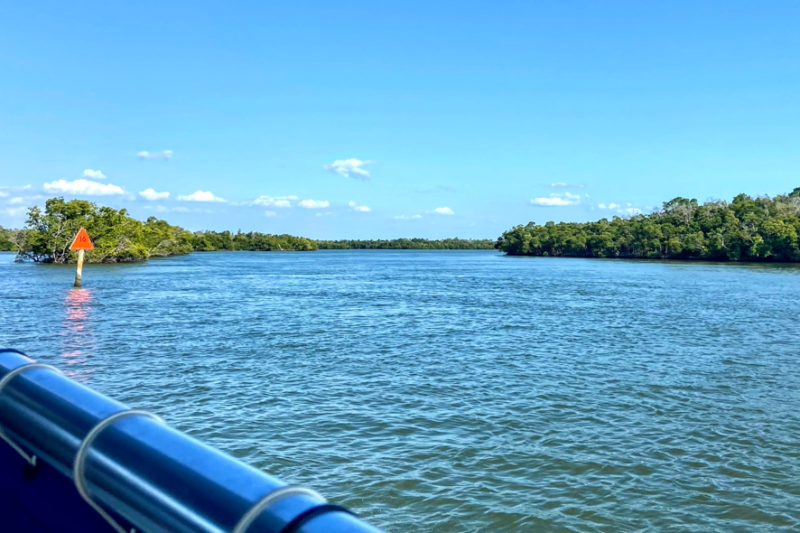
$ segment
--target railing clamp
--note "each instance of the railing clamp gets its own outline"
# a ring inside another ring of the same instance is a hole
[[[259,516],[261,512],[277,501],[285,497],[295,495],[307,495],[321,500],[324,504],[328,501],[320,494],[312,489],[300,486],[292,485],[287,485],[268,493],[257,501],[242,517],[230,533],[245,533],[254,520]]]
[[[34,362],[29,364],[20,366],[8,372],[0,381],[0,395],[5,386],[16,376],[28,370],[39,368],[43,368],[52,370],[61,374],[60,370],[50,365]],[[0,427],[0,438],[7,443],[25,459],[30,465],[35,467],[37,464],[37,456],[28,453],[24,450],[7,435],[5,433],[2,427]]]
[[[133,416],[143,416],[152,418],[160,422],[164,422],[161,418],[153,414],[146,411],[132,409],[120,411],[109,416],[102,420],[93,427],[85,437],[81,443],[76,454],[73,465],[73,480],[77,490],[83,499],[101,515],[117,533],[136,533],[136,529],[127,530],[120,525],[114,518],[92,499],[89,493],[85,477],[85,461],[91,445],[97,436],[105,429],[115,422],[121,419]]]

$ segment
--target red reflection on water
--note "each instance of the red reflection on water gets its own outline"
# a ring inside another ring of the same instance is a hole
[[[66,313],[66,320],[83,320],[87,318],[88,312],[90,310],[93,297],[91,291],[88,289],[73,289],[68,291],[65,299]]]
[[[90,314],[92,308],[93,298],[92,290],[87,289],[72,289],[67,292],[64,302],[65,310],[65,316],[62,325],[63,330],[61,334],[64,340],[63,350],[61,354],[64,364],[69,365],[84,366],[87,361],[86,353],[90,353],[93,342]],[[80,381],[87,381],[89,376],[93,371],[89,369],[76,369],[65,371],[66,375]]]

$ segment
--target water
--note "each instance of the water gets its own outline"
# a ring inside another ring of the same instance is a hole
[[[0,345],[18,348],[131,405],[157,412],[178,428],[292,482],[310,485],[391,532],[566,531],[800,531],[800,380],[797,337],[800,312],[800,266],[644,262],[506,257],[493,252],[322,251],[314,253],[219,253],[154,260],[146,264],[86,266],[83,290],[70,290],[75,268],[11,263],[11,254],[0,254]]]

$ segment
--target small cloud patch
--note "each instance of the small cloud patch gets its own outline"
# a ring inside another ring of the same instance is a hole
[[[330,204],[328,201],[318,201],[311,199],[299,201],[298,206],[309,209],[317,209],[328,208]]]
[[[153,206],[149,205],[145,205],[144,208],[146,210],[151,210],[159,213],[176,212],[188,212],[189,210],[185,207],[181,206],[170,208],[163,205],[159,205]]]
[[[156,192],[154,189],[150,188],[139,192],[139,196],[147,200],[153,201],[166,199],[170,196],[170,192]]]
[[[642,210],[638,207],[634,207],[632,203],[625,203],[624,206],[613,202],[608,204],[601,203],[596,205],[599,209],[615,211],[617,213],[624,216],[634,216],[642,214]]]
[[[368,207],[363,205],[359,205],[354,201],[350,201],[348,205],[352,211],[361,212],[369,212],[372,210]]]
[[[581,184],[572,184],[564,182],[554,182],[550,183],[550,187],[554,188],[567,189],[580,189],[585,187]]]
[[[44,184],[43,187],[47,192],[52,192],[76,195],[100,196],[121,195],[126,193],[121,187],[111,184],[104,184],[84,179],[79,179],[72,181],[67,181],[63,179]]]
[[[340,176],[362,180],[367,180],[371,178],[369,172],[362,167],[374,163],[368,160],[363,161],[353,158],[348,159],[336,160],[330,164],[324,165],[323,169],[339,174]]]
[[[255,205],[267,207],[289,208],[291,205],[290,201],[298,200],[298,196],[290,196],[276,197],[264,196],[262,195],[251,202],[251,205]]]
[[[220,197],[216,196],[209,191],[198,190],[194,193],[187,195],[178,196],[178,201],[185,201],[208,202],[226,202],[226,200]]]
[[[547,197],[534,198],[530,200],[530,205],[549,207],[563,207],[576,205],[580,203],[580,196],[566,192],[562,194],[553,193]]]
[[[137,157],[142,160],[168,160],[172,159],[174,152],[171,150],[164,150],[162,151],[153,152],[145,151],[141,151],[137,153]]]
[[[7,208],[0,210],[0,213],[13,218],[23,215],[27,209],[25,206],[19,206],[21,207]]]
[[[96,179],[105,179],[106,177],[100,170],[84,169],[82,176],[83,178]]]

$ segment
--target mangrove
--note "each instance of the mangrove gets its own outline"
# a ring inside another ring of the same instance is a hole
[[[800,231],[800,186],[787,195],[754,197],[741,193],[730,202],[715,200],[699,204],[696,199],[676,198],[665,203],[653,212],[625,218],[618,217],[585,223],[569,222],[519,225],[503,233],[494,246],[509,255],[603,258],[634,258],[691,260],[800,262],[798,239]]]
[[[438,250],[474,250],[483,249],[490,250],[494,248],[494,242],[490,239],[468,239],[450,238],[434,240],[419,238],[402,238],[387,240],[321,240],[317,242],[320,249],[384,249],[423,250],[427,249]]]
[[[156,257],[174,256],[199,251],[234,250],[274,251],[308,251],[317,249],[315,241],[305,238],[286,235],[273,235],[254,232],[232,234],[228,232],[191,232],[154,217],[142,221],[132,218],[125,209],[118,210],[78,199],[67,201],[60,197],[47,199],[43,210],[36,206],[29,208],[25,228],[18,230],[0,229],[0,250],[17,251],[17,260],[44,263],[71,263],[76,261],[76,254],[68,249],[81,226],[86,228],[95,246],[94,250],[86,252],[85,262],[90,263],[104,263],[141,261]]]

